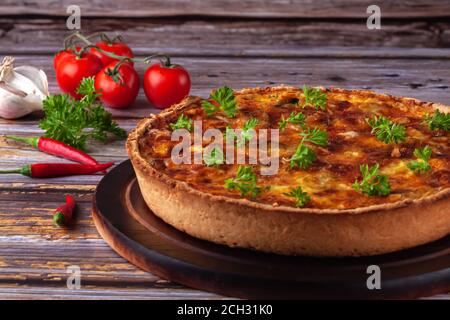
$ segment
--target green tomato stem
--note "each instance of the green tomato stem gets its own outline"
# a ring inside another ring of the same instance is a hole
[[[109,57],[117,60],[128,59],[131,61],[138,63],[143,63],[148,64],[155,59],[158,59],[164,67],[171,67],[175,66],[171,63],[170,57],[166,54],[160,53],[143,58],[135,58],[137,57],[132,58],[128,57],[120,56],[110,52],[108,52],[99,48],[89,41],[88,38],[77,32],[72,35],[77,37],[84,42],[88,46],[95,48],[96,50]]]

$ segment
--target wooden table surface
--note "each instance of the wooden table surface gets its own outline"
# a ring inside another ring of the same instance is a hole
[[[82,7],[82,33],[101,31],[121,33],[139,57],[162,51],[172,55],[175,63],[181,64],[189,70],[192,80],[191,94],[207,96],[210,90],[221,85],[228,85],[237,88],[287,84],[300,86],[304,84],[371,89],[382,92],[450,104],[450,2],[442,0],[392,1],[378,1],[382,11],[382,30],[366,29],[367,7],[372,1],[341,0],[307,1],[261,1],[140,0],[115,2],[81,0],[76,2]],[[35,180],[17,175],[0,175],[0,299],[201,299],[224,298],[214,294],[186,288],[141,271],[117,255],[98,235],[91,218],[91,202],[93,192],[102,175]],[[0,5],[0,55],[14,55],[18,65],[29,64],[41,68],[48,74],[51,93],[58,93],[51,57],[61,46],[63,38],[70,33],[65,29],[66,7],[49,0],[4,0]],[[0,138],[0,170],[37,162],[64,161]],[[79,205],[75,228],[62,229],[52,226],[51,213],[63,200],[66,193],[74,195]],[[140,118],[157,111],[148,104],[142,92],[131,109],[112,112],[120,125],[128,130],[132,129]],[[0,119],[0,134],[37,135],[41,133],[38,114],[11,121]],[[123,140],[105,144],[93,143],[89,152],[99,160],[120,162],[127,159]],[[66,267],[77,264],[82,271],[81,290],[66,289]],[[144,67],[139,65],[138,71],[142,76]],[[433,298],[450,298],[449,294]]]

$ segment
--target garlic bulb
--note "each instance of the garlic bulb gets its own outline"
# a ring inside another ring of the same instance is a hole
[[[22,66],[14,68],[13,64],[14,58],[6,56],[0,66],[0,117],[8,119],[14,119],[19,118],[36,110],[41,110],[43,106],[42,101],[49,95],[48,88],[48,81],[45,72],[32,66]]]

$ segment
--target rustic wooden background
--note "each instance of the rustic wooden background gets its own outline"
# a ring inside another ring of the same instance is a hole
[[[192,94],[206,96],[212,88],[226,84],[236,88],[283,84],[300,85],[307,84],[369,89],[450,104],[450,1],[444,0],[376,1],[382,11],[382,30],[366,29],[367,7],[374,1],[346,0],[280,0],[270,1],[248,0],[215,1],[185,0],[138,0],[128,1],[84,0],[74,1],[2,0],[0,7],[0,55],[14,55],[18,64],[30,64],[42,68],[49,76],[51,92],[58,93],[51,61],[53,54],[61,47],[62,39],[70,33],[65,29],[66,5],[79,4],[82,11],[82,33],[101,31],[122,34],[137,54],[142,56],[157,52],[167,52],[190,71],[192,79]],[[101,175],[41,180],[34,180],[16,175],[1,175],[0,180],[0,298],[57,299],[94,299],[102,298],[129,299],[222,298],[216,295],[183,287],[140,271],[113,252],[95,231],[90,215],[92,193]],[[35,162],[52,161],[56,159],[26,147],[0,139],[0,168],[5,169]],[[70,229],[58,229],[52,225],[51,212],[63,201],[65,192],[73,194],[79,204],[76,227]],[[155,111],[141,94],[132,109],[113,112],[120,125],[127,129],[132,129],[138,119]],[[39,114],[13,121],[0,120],[0,134],[37,135],[41,132],[37,126]],[[93,143],[90,152],[100,160],[121,162],[127,158],[122,141],[105,145]],[[65,268],[70,265],[79,265],[82,270],[82,289],[67,290]],[[449,294],[434,298],[450,298]]]

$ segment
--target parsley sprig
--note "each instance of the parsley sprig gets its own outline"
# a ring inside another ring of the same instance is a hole
[[[324,146],[328,145],[328,136],[327,132],[316,128],[310,129],[312,128],[308,128],[303,132],[299,135],[303,137],[303,141],[313,143],[317,145]]]
[[[386,196],[390,194],[391,190],[389,180],[387,176],[378,174],[379,168],[379,164],[375,164],[374,166],[370,167],[366,164],[360,166],[360,170],[362,175],[362,179],[359,183],[358,179],[354,182],[352,186],[355,190],[359,190],[365,194],[371,196]]]
[[[205,152],[203,159],[206,165],[209,166],[216,166],[220,165],[224,163],[224,155],[221,149],[216,147],[209,152],[210,153]]]
[[[171,123],[170,126],[170,127],[172,130],[183,129],[183,128],[189,130],[187,131],[192,131],[192,120],[183,114],[181,114],[175,123]]]
[[[117,123],[113,121],[111,113],[105,110],[101,103],[96,100],[100,95],[95,90],[93,77],[82,80],[77,91],[83,97],[78,101],[66,94],[52,95],[46,98],[43,102],[43,108],[45,115],[44,119],[40,121],[39,127],[46,131],[44,136],[58,140],[78,149],[83,150],[87,150],[87,143],[89,139],[95,139],[104,142],[108,139],[108,133],[114,134],[117,138],[122,139],[126,138],[127,134],[125,130],[119,127]]]
[[[248,141],[252,140],[254,136],[255,130],[254,132],[255,128],[259,122],[258,119],[254,118],[250,118],[250,119],[246,121],[240,135],[241,139],[241,145],[245,144]]]
[[[410,161],[407,165],[408,168],[413,171],[419,173],[423,173],[427,171],[431,170],[431,165],[430,167],[429,160],[430,158],[432,153],[432,149],[428,146],[423,147],[425,148],[420,149],[416,148],[413,153],[417,160]]]
[[[257,186],[257,176],[253,171],[251,166],[239,166],[237,171],[236,178],[230,179],[225,180],[225,188],[232,190],[237,190],[241,192],[241,196],[245,196],[249,195],[254,198],[258,196],[261,192],[267,189],[267,187],[261,187]]]
[[[429,129],[433,131],[436,130],[441,130],[450,131],[450,113],[447,113],[441,112],[437,109],[432,115],[428,114],[424,117],[424,122],[428,125]]]
[[[396,143],[406,140],[406,128],[399,124],[394,123],[389,119],[383,116],[376,116],[370,119],[367,117],[366,121],[372,129],[371,133],[375,135],[378,140],[382,141],[387,144],[392,143]]]
[[[226,86],[224,86],[212,91],[209,98],[219,104],[219,107],[212,103],[206,100],[203,100],[202,105],[207,115],[211,115],[220,109],[230,118],[234,118],[237,112],[236,101],[233,90]]]
[[[308,169],[317,158],[316,152],[311,148],[305,145],[305,142],[307,142],[322,146],[326,146],[328,143],[328,133],[317,128],[308,128],[303,132],[299,135],[303,137],[294,154],[290,159],[290,168],[297,166],[302,169]]]
[[[296,113],[294,110],[289,116],[289,117],[285,119],[283,115],[281,119],[279,122],[279,128],[282,132],[284,130],[287,124],[288,123],[292,123],[297,125],[302,126],[305,124],[305,116],[304,114],[300,112]]]
[[[321,89],[312,87],[309,87],[305,85],[303,88],[303,92],[305,100],[304,102],[304,106],[309,105],[316,107],[316,109],[320,108],[322,110],[326,110],[327,98],[327,94],[322,91]]]
[[[311,199],[311,197],[307,194],[309,193],[303,192],[303,191],[301,187],[296,187],[298,188],[293,189],[289,192],[283,194],[286,195],[286,196],[295,198],[295,205],[298,207],[302,207],[308,203]]]
[[[317,156],[314,150],[307,146],[303,144],[303,140],[298,146],[294,154],[290,159],[290,168],[295,168],[293,167],[297,166],[301,169],[308,169],[317,158]]]

